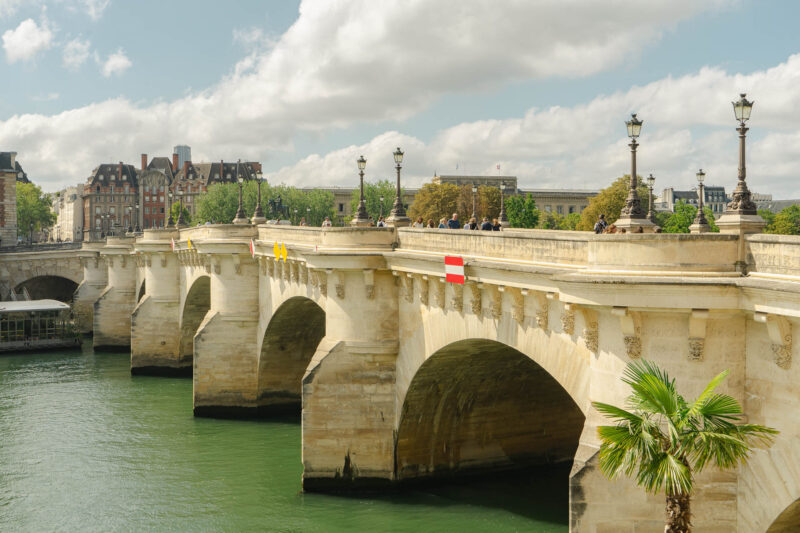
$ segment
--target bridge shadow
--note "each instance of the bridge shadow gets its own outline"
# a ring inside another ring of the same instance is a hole
[[[554,465],[546,465],[511,471],[464,475],[452,478],[416,480],[401,483],[388,493],[367,495],[363,493],[305,494],[305,498],[337,498],[345,500],[378,501],[394,506],[403,507],[414,513],[414,507],[462,508],[467,507],[500,510],[531,521],[536,524],[520,524],[522,530],[540,523],[567,527],[569,523],[569,477],[571,462]]]

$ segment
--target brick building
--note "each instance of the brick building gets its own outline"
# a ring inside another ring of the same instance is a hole
[[[19,165],[16,161],[17,152],[0,152],[0,247],[16,246],[17,241],[16,185]],[[20,166],[19,172],[23,173]]]

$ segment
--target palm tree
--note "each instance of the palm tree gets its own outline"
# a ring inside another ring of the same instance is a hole
[[[599,454],[600,469],[607,478],[614,479],[622,474],[635,478],[636,482],[648,492],[657,493],[664,489],[666,496],[666,520],[665,533],[689,533],[691,529],[690,499],[693,491],[694,476],[710,464],[722,469],[731,469],[746,461],[753,446],[769,447],[778,431],[761,425],[738,423],[743,415],[740,404],[729,395],[714,393],[715,388],[729,375],[727,370],[713,378],[699,397],[692,402],[688,402],[676,391],[675,380],[653,363],[646,361],[628,363],[622,380],[633,389],[626,401],[627,410],[603,403],[593,402],[594,407],[607,417],[615,421],[616,425],[597,427],[602,443]]]

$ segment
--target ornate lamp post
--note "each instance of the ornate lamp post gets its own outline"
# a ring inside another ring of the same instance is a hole
[[[703,203],[704,197],[704,183],[705,174],[701,168],[697,173],[696,176],[698,183],[698,194],[699,198],[698,203],[698,208],[696,216],[692,224],[689,228],[691,233],[705,233],[710,231],[710,226],[708,223],[704,213],[704,207]]]
[[[171,211],[172,205],[173,193],[170,189],[168,192],[168,213],[167,228],[175,228],[175,223],[173,219]]]
[[[628,136],[631,140],[629,146],[631,149],[631,169],[628,194],[625,205],[621,211],[621,215],[615,223],[618,228],[624,228],[631,232],[635,230],[639,227],[643,227],[643,230],[649,232],[655,229],[654,224],[648,219],[641,206],[641,202],[637,191],[638,179],[636,161],[638,144],[637,139],[641,132],[643,121],[639,119],[636,114],[632,114],[631,119],[625,122]]]
[[[133,233],[132,216],[133,209],[130,205],[126,207],[128,214],[128,219],[129,223],[127,231],[129,233]]]
[[[261,185],[263,181],[263,175],[260,170],[255,173],[255,178],[257,182],[257,202],[251,222],[255,225],[260,224],[266,222],[266,218],[264,215],[261,203],[262,199],[261,194]]]
[[[356,216],[351,221],[351,226],[369,226],[369,216],[366,209],[364,194],[364,184],[363,180],[366,161],[362,154],[357,161],[360,179],[360,200]]]
[[[649,206],[648,210],[647,219],[654,223],[655,223],[655,218],[653,202],[653,190],[655,181],[655,177],[651,174],[648,176],[647,181],[649,192]]]
[[[185,220],[183,214],[183,202],[184,192],[182,186],[178,184],[177,189],[177,193],[179,200],[179,210],[176,227],[180,228],[186,225]]]
[[[398,226],[406,226],[410,224],[410,219],[406,214],[401,195],[401,183],[400,178],[401,168],[401,164],[403,160],[404,152],[401,151],[400,147],[397,147],[397,149],[393,154],[396,165],[397,176],[396,191],[396,197],[390,214],[386,221],[389,225]]]
[[[383,207],[384,197],[382,194],[379,198],[380,203],[380,207],[379,218],[382,218],[383,216]]]
[[[310,220],[311,210],[310,206],[307,206],[306,210],[307,214],[306,219],[306,225],[308,225],[310,224]]]
[[[245,215],[243,209],[242,196],[244,176],[238,172],[238,163],[237,166],[237,175],[236,177],[239,187],[238,208],[234,219],[232,224],[249,224],[250,222]]]
[[[476,203],[478,187],[477,186],[473,184],[472,187],[473,202],[473,206],[471,218],[475,218],[477,221],[476,208]]]
[[[738,183],[732,195],[732,201],[727,206],[726,213],[736,213],[744,215],[757,215],[756,205],[751,201],[751,194],[746,184],[745,143],[747,128],[744,124],[749,120],[754,102],[747,101],[745,93],[740,93],[740,101],[732,102],[736,119],[740,122],[737,130],[739,133],[739,150]]]
[[[505,183],[501,182],[500,186],[501,198],[500,197],[501,203],[499,216],[499,220],[501,227],[508,227],[509,224],[504,204],[504,195],[506,187]]]
[[[761,232],[766,224],[762,218],[757,214],[757,207],[751,198],[751,194],[746,183],[745,144],[747,128],[745,124],[750,118],[754,102],[748,101],[745,93],[741,93],[738,101],[732,102],[735,117],[740,126],[736,130],[739,134],[739,150],[738,183],[732,194],[732,201],[726,205],[726,209],[716,222],[722,233],[744,234]]]

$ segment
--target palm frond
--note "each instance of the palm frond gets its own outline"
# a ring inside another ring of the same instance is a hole
[[[642,464],[637,476],[637,482],[648,491],[655,493],[663,490],[672,495],[681,494],[688,494],[692,492],[693,483],[691,469],[672,454],[662,452],[652,460]]]
[[[626,420],[632,422],[640,423],[642,419],[638,415],[612,405],[600,402],[592,402],[593,407],[608,418],[619,421],[622,420]]]
[[[695,416],[700,413],[700,409],[705,405],[708,399],[712,397],[713,391],[726,379],[729,374],[729,370],[725,370],[713,378],[708,384],[704,390],[692,404],[688,412],[688,416]]]

